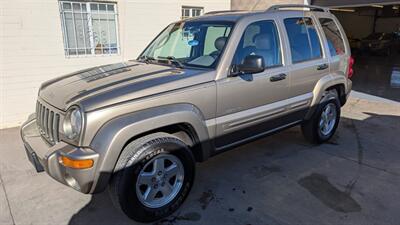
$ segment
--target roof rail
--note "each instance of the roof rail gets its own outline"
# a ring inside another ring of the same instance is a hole
[[[210,15],[224,13],[237,12],[241,12],[245,10],[221,10],[219,11],[213,11],[207,12],[203,15]]]
[[[266,11],[276,11],[282,9],[286,9],[305,8],[310,9],[310,11],[316,11],[325,12],[329,12],[329,9],[324,7],[316,6],[312,5],[294,4],[283,4],[279,5],[274,5],[267,9]]]

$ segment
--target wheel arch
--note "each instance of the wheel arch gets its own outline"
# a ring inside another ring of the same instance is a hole
[[[333,74],[329,74],[321,78],[317,83],[314,88],[313,93],[313,98],[310,105],[310,109],[306,116],[306,119],[309,119],[312,115],[319,104],[323,98],[326,91],[332,90],[336,90],[338,95],[341,106],[342,106],[346,103],[347,99],[346,90],[346,83],[347,85],[346,77],[342,75]]]
[[[192,152],[197,162],[200,162],[205,160],[203,155],[201,151],[201,149],[194,149],[199,146],[197,145],[201,142],[199,141],[199,137],[195,129],[190,123],[186,122],[181,122],[179,123],[171,124],[161,127],[146,131],[135,136],[134,136],[127,140],[122,148],[123,149],[130,143],[135,140],[144,136],[154,133],[162,132],[170,134],[176,137],[181,140],[185,143],[190,147],[191,147]]]
[[[326,91],[332,90],[336,90],[338,95],[341,106],[343,106],[346,102],[347,100],[345,90],[345,85],[342,83],[338,83],[340,84],[336,84],[327,88]]]
[[[106,187],[112,174],[118,159],[124,147],[133,140],[155,132],[164,132],[169,133],[179,138],[187,144],[192,147],[191,149],[197,161],[203,161],[210,156],[211,146],[208,132],[203,115],[198,108],[190,104],[175,104],[173,105],[161,106],[145,110],[124,115],[113,119],[105,124],[97,133],[91,144],[91,148],[95,149],[100,154],[97,171],[94,183],[92,188],[91,193],[97,193],[103,191]]]

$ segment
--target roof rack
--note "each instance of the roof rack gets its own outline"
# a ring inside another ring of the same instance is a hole
[[[213,11],[207,12],[203,15],[210,15],[223,13],[238,12],[242,12],[245,10],[221,10],[219,11]]]
[[[306,8],[312,11],[329,12],[329,9],[327,8],[322,7],[318,6],[311,5],[295,4],[282,4],[280,5],[274,5],[267,9],[266,11],[275,11],[283,9],[294,9],[298,8],[302,9]]]

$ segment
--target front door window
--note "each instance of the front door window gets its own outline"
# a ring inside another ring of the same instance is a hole
[[[233,60],[233,64],[236,65],[241,64],[246,57],[250,55],[258,55],[263,57],[266,68],[276,67],[282,65],[282,61],[281,50],[277,29],[275,23],[272,21],[259,21],[249,25],[244,32],[237,49]]]

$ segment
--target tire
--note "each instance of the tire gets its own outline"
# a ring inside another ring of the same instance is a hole
[[[193,185],[195,173],[195,160],[190,150],[184,142],[174,136],[164,133],[154,133],[138,139],[128,144],[123,150],[117,162],[109,187],[109,193],[114,204],[130,218],[139,222],[151,222],[156,221],[171,214],[178,209],[188,195]],[[167,177],[168,170],[172,165],[176,165],[177,175],[173,178]],[[154,195],[154,201],[146,200],[145,196],[147,192],[151,200]],[[142,179],[151,184],[149,185],[140,185]],[[172,190],[171,194],[164,195],[165,189]],[[162,171],[156,168],[163,168],[162,173],[156,171]],[[158,164],[162,161],[162,167]],[[151,177],[147,174],[152,174]]]
[[[338,95],[336,90],[332,90],[325,92],[323,97],[316,110],[309,120],[304,121],[301,125],[302,132],[304,137],[310,142],[314,144],[320,144],[329,140],[334,134],[336,130],[339,123],[340,117],[340,113],[341,105],[339,100]],[[327,107],[331,107],[331,111],[335,110],[335,115],[330,116],[334,119],[334,123],[329,123],[333,125],[326,126],[328,129],[321,129],[320,125],[323,115],[324,110],[328,110]]]

